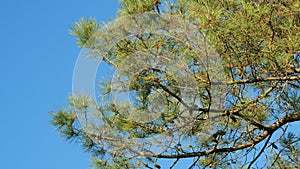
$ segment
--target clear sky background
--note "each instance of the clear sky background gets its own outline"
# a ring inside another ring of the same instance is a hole
[[[44,1],[34,0],[9,0],[0,2],[0,38],[1,59],[0,64],[0,75],[1,79],[0,88],[1,92],[0,97],[1,114],[0,121],[0,168],[11,169],[86,169],[90,167],[90,160],[88,154],[84,153],[79,145],[64,142],[62,138],[54,129],[50,124],[50,116],[47,111],[55,110],[67,104],[68,95],[71,94],[72,86],[72,76],[75,63],[80,50],[75,43],[75,38],[68,34],[69,25],[75,22],[81,17],[94,17],[101,22],[114,17],[119,5],[118,0],[48,0]]]

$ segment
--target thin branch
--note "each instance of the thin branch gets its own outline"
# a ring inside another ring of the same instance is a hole
[[[178,162],[180,158],[177,158],[172,164],[170,167],[170,169],[172,169]]]
[[[289,81],[300,80],[300,76],[287,76],[283,77],[268,77],[264,78],[252,79],[248,79],[236,80],[229,82],[225,83],[229,85],[236,84],[241,84],[252,83],[259,82],[274,81]]]
[[[192,169],[197,163],[200,158],[200,156],[197,157],[197,158],[189,168],[190,169]]]
[[[248,169],[252,168],[251,167],[254,163],[261,155],[264,151],[267,146],[267,145],[269,142],[272,136],[272,134],[270,134],[263,147],[259,153],[251,162],[248,167]]]
[[[296,112],[298,113],[291,114],[284,117],[275,122],[271,125],[267,127],[268,129],[264,131],[261,135],[259,135],[256,137],[251,141],[235,146],[225,148],[213,149],[208,150],[204,151],[187,153],[183,154],[173,155],[153,154],[149,154],[147,155],[151,157],[166,158],[170,158],[168,159],[175,158],[189,158],[193,157],[204,156],[215,153],[234,152],[238,150],[244,149],[255,145],[259,143],[265,139],[268,136],[273,133],[278,129],[284,125],[290,122],[300,121],[300,112]]]
[[[189,106],[178,96],[172,92],[166,87],[163,85],[159,83],[159,87],[161,87],[164,91],[168,93],[175,98],[186,107],[189,108]]]
[[[118,68],[120,67],[108,58],[100,53],[95,47],[92,48],[93,52],[94,52],[98,54],[103,57],[103,60],[112,65],[116,68]]]
[[[260,123],[255,121],[254,120],[249,118],[250,117],[247,117],[240,113],[240,111],[245,109],[247,107],[252,104],[254,104],[263,99],[270,93],[275,89],[278,83],[279,82],[275,82],[275,84],[273,85],[268,89],[263,93],[265,94],[263,94],[255,99],[254,99],[247,103],[242,105],[237,109],[236,109],[229,113],[231,113],[231,114],[242,118],[248,121],[253,125],[259,128],[260,129],[265,130],[268,128],[266,127]]]

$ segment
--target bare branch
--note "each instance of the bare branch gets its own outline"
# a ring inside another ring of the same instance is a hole
[[[274,81],[289,81],[300,80],[300,76],[287,76],[283,77],[271,77],[263,78],[253,79],[249,79],[235,80],[231,82],[227,82],[227,84],[231,85],[232,84],[239,84],[252,83],[259,82]]]
[[[202,156],[208,155],[213,153],[217,153],[232,152],[250,147],[259,143],[265,139],[265,138],[273,133],[278,129],[284,125],[290,122],[300,121],[300,112],[298,112],[289,115],[280,119],[271,125],[267,127],[269,129],[267,130],[266,130],[260,135],[256,137],[251,141],[239,145],[226,148],[212,149],[204,151],[188,153],[175,155],[169,155],[158,154],[156,155],[150,154],[147,156],[162,158],[188,158]]]
[[[261,155],[264,151],[268,144],[272,136],[272,134],[270,134],[263,147],[259,153],[251,162],[248,167],[248,169],[252,168],[251,167],[254,163]]]

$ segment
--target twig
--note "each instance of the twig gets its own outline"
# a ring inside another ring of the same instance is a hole
[[[248,167],[248,169],[252,168],[251,167],[254,163],[261,155],[264,151],[267,146],[267,145],[269,142],[272,136],[272,134],[270,134],[263,147],[259,153],[251,162]]]

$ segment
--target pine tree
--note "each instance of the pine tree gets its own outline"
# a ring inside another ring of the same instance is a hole
[[[80,47],[88,50],[89,56],[105,63],[111,68],[111,76],[99,83],[101,98],[98,103],[88,96],[70,96],[70,104],[65,108],[52,113],[52,123],[67,140],[72,140],[82,145],[85,150],[91,153],[95,168],[166,168],[163,159],[173,160],[167,168],[175,168],[179,161],[190,159],[185,168],[297,168],[300,164],[300,136],[298,131],[300,116],[300,3],[296,0],[276,0],[272,1],[240,0],[179,0],[175,1],[161,0],[120,0],[121,7],[115,20],[108,24],[98,24],[95,19],[85,18],[78,21],[71,28],[70,33],[77,37],[77,43]]]

